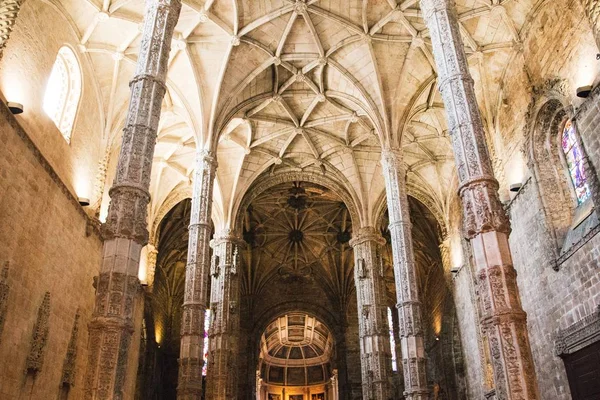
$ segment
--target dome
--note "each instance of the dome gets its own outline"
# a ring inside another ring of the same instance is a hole
[[[328,380],[330,376],[330,362],[333,346],[332,334],[326,326],[316,318],[304,313],[290,313],[276,319],[268,326],[261,338],[261,375],[267,383],[291,386],[304,386],[322,383]]]

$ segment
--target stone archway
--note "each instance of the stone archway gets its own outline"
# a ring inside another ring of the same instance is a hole
[[[335,353],[335,342],[334,335],[325,323],[313,314],[295,311],[283,314],[271,321],[260,336],[257,372],[256,399],[262,400],[337,400],[338,395],[337,369],[333,368],[332,363]]]

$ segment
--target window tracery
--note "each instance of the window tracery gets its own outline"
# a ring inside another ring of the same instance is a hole
[[[578,205],[583,203],[590,198],[590,192],[584,162],[584,156],[578,142],[576,129],[571,120],[567,120],[563,128],[561,138],[561,146],[565,159],[571,182],[575,191]]]
[[[66,141],[70,143],[71,134],[81,94],[81,70],[77,59],[73,51],[68,46],[63,46],[58,52],[54,65],[51,72],[44,97],[43,108],[47,115],[52,119],[56,126],[61,132]]]

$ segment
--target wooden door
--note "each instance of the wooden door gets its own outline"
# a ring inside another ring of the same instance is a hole
[[[572,396],[572,400],[596,400],[600,399],[600,341],[572,354],[564,356],[564,360]]]

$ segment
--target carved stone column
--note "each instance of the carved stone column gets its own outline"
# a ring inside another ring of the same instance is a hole
[[[245,245],[244,241],[227,230],[216,233],[211,244],[213,248],[213,254],[210,274],[212,278],[210,302],[212,321],[209,331],[209,363],[207,373],[207,381],[206,398],[214,400],[237,399],[238,375],[238,352],[240,329],[240,321],[239,306],[240,302],[239,253]]]
[[[527,330],[526,315],[522,308],[508,241],[510,229],[509,222],[498,196],[498,183],[494,177],[486,146],[483,125],[461,37],[456,9],[454,0],[421,0],[421,6],[430,32],[439,80],[439,86],[446,109],[459,180],[459,193],[463,206],[464,234],[471,242],[476,270],[482,313],[480,321],[483,335],[488,339],[493,365],[496,395],[498,399],[523,400],[534,400],[539,398]]]
[[[422,314],[422,307],[417,282],[417,275],[414,258],[410,217],[406,191],[405,170],[401,153],[394,150],[383,150],[382,155],[383,174],[385,179],[388,210],[396,289],[402,359],[402,368],[404,376],[404,395],[407,400],[428,400],[428,388],[426,374],[426,364],[423,335]]]
[[[140,288],[138,273],[141,249],[148,242],[147,219],[147,207],[150,197],[148,192],[152,162],[162,102],[166,89],[165,82],[172,35],[179,16],[181,5],[180,0],[152,0],[147,2],[142,40],[135,75],[130,83],[131,95],[114,184],[110,190],[111,201],[107,221],[104,227],[104,239],[103,259],[97,286],[95,307],[89,327],[89,358],[86,382],[86,399],[122,399],[129,349],[134,327],[133,316],[133,305]]]
[[[204,335],[204,318],[207,307],[210,258],[211,213],[214,181],[216,169],[216,159],[210,152],[200,151],[196,156],[196,164],[189,232],[189,239],[181,330],[181,338],[179,366],[179,378],[177,394],[179,400],[201,399]]]
[[[6,45],[9,39],[18,16],[18,14],[25,0],[0,0],[0,59],[2,58]]]
[[[388,400],[392,395],[391,380],[391,356],[389,332],[387,318],[386,296],[383,266],[380,249],[386,242],[374,227],[366,227],[360,229],[350,242],[353,248],[355,263],[354,272],[356,287],[359,318],[359,329],[361,360],[363,399],[368,400]]]

